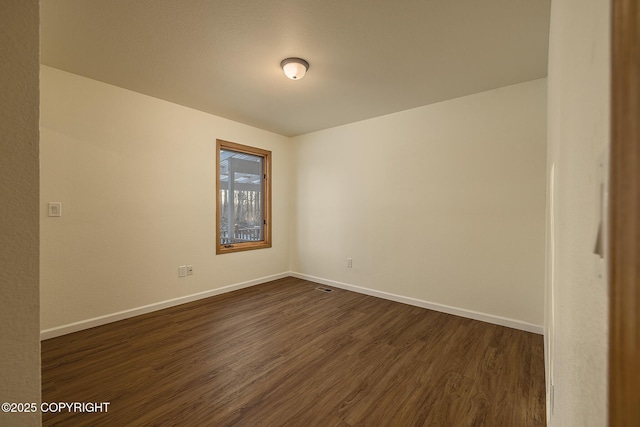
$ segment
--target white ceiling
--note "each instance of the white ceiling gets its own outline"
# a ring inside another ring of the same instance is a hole
[[[50,66],[288,136],[293,136],[546,76],[547,62],[550,0],[41,0],[41,63]],[[309,61],[310,69],[303,80],[293,81],[286,78],[279,66],[281,59],[297,55]]]

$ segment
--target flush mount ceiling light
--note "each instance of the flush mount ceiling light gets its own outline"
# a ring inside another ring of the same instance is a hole
[[[309,68],[309,64],[306,60],[299,58],[286,58],[280,64],[285,74],[289,79],[296,80],[303,78],[306,72]]]

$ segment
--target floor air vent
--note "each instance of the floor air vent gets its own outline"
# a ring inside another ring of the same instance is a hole
[[[332,292],[333,290],[333,289],[322,287],[317,287],[314,289],[324,292]]]

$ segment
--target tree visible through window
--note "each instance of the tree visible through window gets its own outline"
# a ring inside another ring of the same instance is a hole
[[[231,252],[271,247],[270,194],[270,177],[271,151],[264,150],[217,139],[217,248],[216,253],[221,254]]]

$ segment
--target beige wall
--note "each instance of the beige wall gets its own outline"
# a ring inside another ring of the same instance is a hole
[[[0,207],[0,288],[2,292],[0,299],[0,402],[40,402],[40,376],[38,254],[38,171],[39,165],[38,142],[38,113],[39,21],[39,2],[35,0],[3,0],[0,5],[0,139],[0,193],[2,200]],[[27,414],[23,413],[9,414],[0,411],[0,426],[40,425],[40,413]]]
[[[546,129],[546,79],[541,79],[293,138],[295,173],[294,207],[296,222],[292,235],[292,270],[299,273],[377,291],[514,320],[543,329]],[[353,269],[345,268],[346,257],[353,257]]]
[[[598,163],[609,146],[609,62],[610,2],[606,0],[558,0],[552,2],[549,60],[548,99],[548,173],[554,172],[553,186],[549,178],[549,195],[548,276],[546,330],[548,354],[547,380],[554,383],[554,412],[549,425],[563,427],[605,426],[607,422],[607,334],[608,303],[606,280],[597,276],[599,271],[606,277],[598,259],[593,253],[599,214]]]
[[[42,66],[41,179],[42,328],[47,337],[123,317],[137,311],[262,278],[293,272],[361,287],[361,291],[459,310],[456,314],[486,315],[489,320],[540,332],[543,324],[546,79],[537,80],[290,139],[52,68]],[[274,247],[270,249],[215,256],[214,148],[216,138],[267,148],[274,152]],[[62,202],[62,218],[46,217],[46,203],[52,201]],[[194,264],[194,276],[178,279],[177,266]],[[346,257],[354,258],[353,269],[345,268]]]
[[[290,142],[288,138],[58,70],[43,66],[41,72],[41,154],[42,158],[41,185],[42,329],[45,330],[187,296],[289,271],[289,230]],[[273,151],[273,248],[215,256],[215,145],[216,137]],[[62,218],[46,217],[46,204],[52,201],[62,202]],[[194,265],[194,276],[178,279],[178,265]]]

